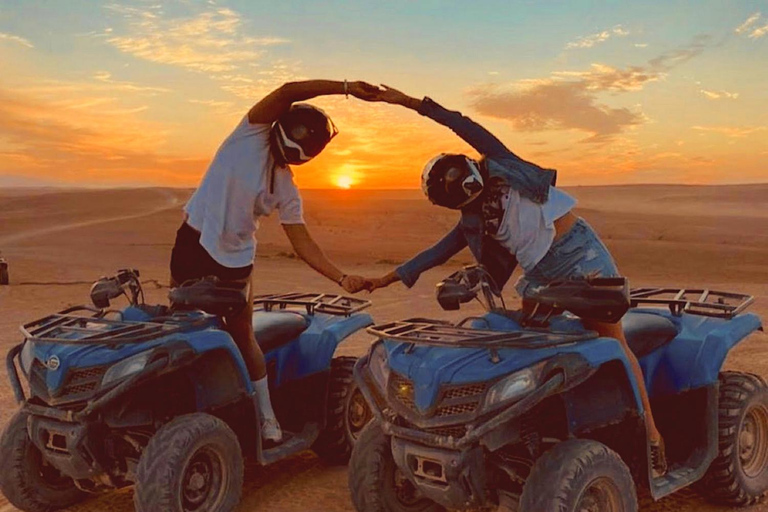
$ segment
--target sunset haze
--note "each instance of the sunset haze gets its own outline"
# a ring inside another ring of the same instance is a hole
[[[768,3],[759,1],[589,2],[485,1],[302,2],[294,1],[49,2],[1,0],[0,11],[0,186],[196,186],[220,143],[255,102],[285,81],[315,78],[362,80],[390,85],[416,97],[426,95],[481,122],[521,157],[559,171],[559,183],[567,185],[650,183],[743,183],[768,181]],[[301,188],[418,188],[421,165],[437,152],[472,151],[450,131],[404,108],[336,96],[312,100],[331,115],[340,133],[317,159],[293,170]]]

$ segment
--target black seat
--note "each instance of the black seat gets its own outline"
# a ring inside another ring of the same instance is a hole
[[[265,353],[281,346],[293,340],[308,328],[308,323],[304,316],[298,313],[285,311],[275,312],[258,311],[253,314],[253,327],[256,339],[263,352]]]
[[[622,319],[623,330],[629,346],[635,355],[639,358],[644,356],[672,340],[678,333],[677,329],[672,321],[659,315],[634,311],[630,311],[626,313]]]

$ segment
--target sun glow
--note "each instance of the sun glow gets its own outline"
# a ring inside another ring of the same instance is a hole
[[[340,175],[334,178],[334,182],[337,187],[344,189],[349,189],[353,186],[354,181],[352,177],[348,175]]]

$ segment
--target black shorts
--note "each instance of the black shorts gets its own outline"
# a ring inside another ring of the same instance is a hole
[[[253,266],[252,264],[245,267],[230,268],[224,266],[215,261],[200,243],[200,233],[184,222],[177,232],[175,244],[172,250],[170,268],[172,279],[179,285],[191,279],[199,279],[213,275],[224,281],[234,281],[246,279],[250,276]]]

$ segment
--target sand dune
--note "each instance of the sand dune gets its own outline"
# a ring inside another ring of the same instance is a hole
[[[174,235],[181,218],[181,206],[191,191],[166,189],[41,191],[17,189],[0,193],[0,252],[10,261],[12,286],[0,287],[0,353],[19,342],[18,325],[70,305],[87,301],[89,282],[120,267],[139,267],[145,280],[167,283],[167,264]],[[579,213],[598,229],[633,285],[676,285],[728,289],[753,294],[758,300],[753,310],[768,319],[768,185],[720,187],[664,186],[576,187],[566,189],[579,199]],[[417,191],[305,191],[307,224],[327,253],[349,273],[379,275],[436,240],[457,222],[457,214],[431,206]],[[311,454],[303,454],[265,469],[249,466],[241,511],[351,511],[344,468],[326,468]],[[297,290],[337,291],[337,287],[291,257],[291,250],[275,219],[267,220],[260,231],[255,281],[257,290],[264,293]],[[399,284],[372,294],[372,313],[379,322],[418,314],[456,320],[474,310],[448,315],[434,301],[433,284],[472,257],[464,251],[442,268],[427,272],[410,292]],[[759,333],[741,346],[729,359],[728,366],[768,376],[768,337]],[[668,510],[713,512],[724,510],[706,505],[696,495],[689,492],[653,505],[645,499],[642,512]],[[70,510],[83,511],[133,511],[130,490],[99,498]],[[4,367],[0,371],[0,423],[5,423],[14,409]],[[371,340],[362,334],[341,348],[345,354],[360,354]],[[148,300],[162,302],[167,290],[148,285]],[[0,512],[13,510],[0,496]],[[507,291],[508,300],[514,300],[514,292]],[[751,510],[768,511],[764,505]]]

